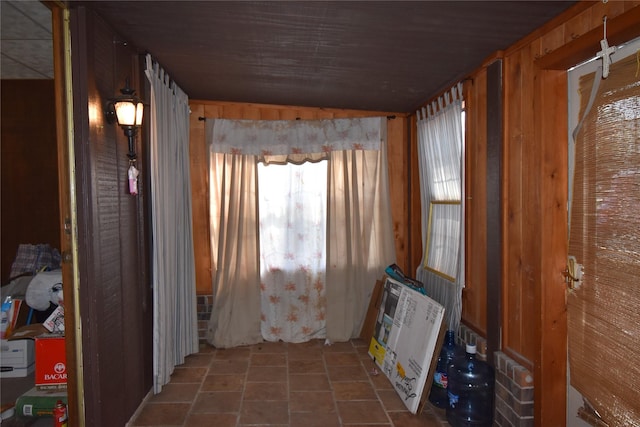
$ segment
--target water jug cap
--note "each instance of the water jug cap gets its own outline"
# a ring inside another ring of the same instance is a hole
[[[472,354],[476,354],[476,345],[474,344],[466,344],[466,353]]]

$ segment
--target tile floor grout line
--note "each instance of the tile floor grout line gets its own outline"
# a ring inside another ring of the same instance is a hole
[[[380,390],[374,383],[372,377],[374,368],[376,373],[375,376],[381,375],[377,365],[373,357],[366,362],[372,362],[374,365],[370,372],[364,364],[364,360],[361,358],[360,360],[362,367],[365,371],[368,380],[373,389],[375,394],[383,409],[389,423],[389,426],[394,427],[394,423],[390,416],[386,406],[379,392]]]
[[[287,398],[288,417],[289,425],[291,425],[292,418],[291,403],[291,394],[290,373],[290,369],[289,371],[290,366],[289,361],[290,361],[288,344],[287,343],[285,354],[285,366],[286,378],[287,394],[288,400]]]
[[[340,427],[344,425],[341,414],[340,414],[335,393],[333,381],[330,380],[329,371],[325,355],[324,347],[323,345],[322,352],[322,358],[326,375],[329,382],[330,390],[332,397],[333,403],[336,413]]]
[[[191,401],[190,407],[183,422],[183,427],[186,426],[189,419],[192,414],[200,393],[207,378],[209,374],[210,368],[217,354],[217,350],[213,350],[204,374],[200,381],[199,387]],[[199,352],[194,354],[200,354],[200,350]]]
[[[246,369],[244,375],[244,380],[243,382],[238,411],[236,418],[236,427],[240,426],[242,416],[246,390],[249,377],[249,373],[251,369],[253,361],[254,351],[255,345],[251,345],[249,348],[249,354]]]

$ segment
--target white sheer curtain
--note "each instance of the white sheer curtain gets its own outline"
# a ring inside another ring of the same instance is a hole
[[[329,163],[327,207],[326,318],[326,337],[333,341],[343,341],[358,335],[373,287],[387,265],[396,261],[389,202],[386,154],[386,118],[353,119],[284,121],[207,120],[207,136],[212,148],[211,190],[212,248],[215,269],[213,280],[214,303],[210,320],[208,338],[213,345],[227,347],[259,341],[261,312],[258,238],[256,179],[256,161],[297,163],[327,159]],[[231,163],[241,158],[247,159],[241,167],[232,168]],[[222,157],[227,158],[225,167],[220,166]],[[233,241],[228,236],[230,229],[237,230],[232,233]],[[240,169],[251,171],[241,175]],[[243,307],[242,314],[238,313],[238,307]],[[287,282],[281,284],[287,291]]]
[[[301,165],[289,163],[282,165],[277,164],[259,165],[260,257],[261,261],[262,335],[266,341],[305,342],[312,338],[325,338],[326,297],[325,292],[326,250],[327,161],[313,163],[307,162]]]
[[[444,306],[447,324],[449,329],[457,330],[460,322],[462,307],[462,289],[464,285],[464,204],[463,187],[464,179],[463,149],[462,84],[459,83],[437,101],[417,112],[418,119],[417,127],[422,213],[423,262],[417,269],[416,277],[423,282],[428,295]]]
[[[149,109],[151,196],[152,232],[152,276],[154,295],[154,330],[153,334],[154,352],[154,393],[159,393],[164,385],[168,383],[175,366],[184,363],[185,356],[198,351],[195,272],[193,246],[189,162],[189,112],[188,97],[169,77],[160,66],[147,54],[145,72],[150,84],[150,105]]]

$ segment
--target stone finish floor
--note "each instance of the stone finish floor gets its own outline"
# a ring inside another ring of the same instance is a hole
[[[327,346],[320,339],[303,344],[265,343],[231,349],[217,349],[203,344],[199,353],[187,357],[185,364],[176,367],[169,384],[165,385],[161,393],[149,396],[134,415],[127,426],[236,427],[347,427],[448,427],[444,411],[427,403],[420,415],[413,415],[408,411],[384,374],[379,373],[367,352],[367,345],[359,340]]]

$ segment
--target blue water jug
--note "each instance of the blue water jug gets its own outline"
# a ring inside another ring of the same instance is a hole
[[[455,357],[460,355],[460,351],[455,342],[455,332],[452,330],[447,330],[442,348],[439,355],[433,379],[431,390],[429,396],[429,401],[438,408],[446,408],[449,402],[447,393],[448,375],[448,368]]]
[[[486,363],[477,359],[475,345],[466,345],[466,354],[455,358],[448,371],[448,388],[449,404],[446,410],[447,421],[454,427],[491,427],[493,423],[494,401],[494,369]]]

